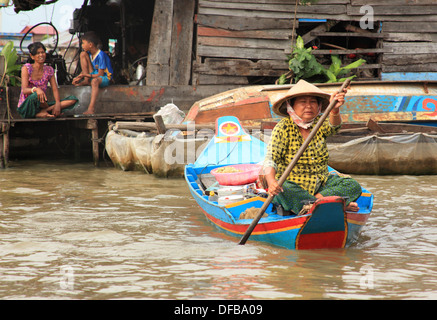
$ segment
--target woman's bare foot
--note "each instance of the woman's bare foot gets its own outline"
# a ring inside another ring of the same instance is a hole
[[[94,111],[93,110],[89,110],[89,109],[82,114],[87,115],[93,115],[94,113]]]
[[[42,111],[38,113],[34,116],[37,118],[54,118],[55,116],[45,111]]]
[[[345,208],[346,211],[350,211],[355,212],[359,211],[359,208],[357,203],[355,202],[350,202]],[[318,193],[314,196],[318,199],[325,197],[319,193]]]
[[[359,211],[359,208],[357,203],[355,202],[350,202],[345,208],[346,211],[350,211],[355,212]]]

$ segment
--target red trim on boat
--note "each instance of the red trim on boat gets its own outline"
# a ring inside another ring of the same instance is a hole
[[[296,240],[296,249],[309,249],[332,248],[343,248],[345,244],[346,235],[346,231],[335,231],[331,232],[320,233],[306,234],[301,234]]]
[[[286,219],[278,221],[274,221],[263,223],[259,223],[254,229],[252,233],[254,235],[258,235],[271,233],[275,233],[301,227],[308,217],[301,217],[303,218]],[[214,217],[202,210],[208,219],[220,227],[224,229],[232,232],[238,234],[244,234],[248,228],[249,224],[234,224],[225,222]]]

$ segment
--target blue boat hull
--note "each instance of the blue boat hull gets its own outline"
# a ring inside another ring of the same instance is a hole
[[[241,216],[248,209],[254,210],[262,207],[266,198],[252,195],[246,199],[220,206],[217,200],[210,199],[207,190],[201,181],[203,176],[208,174],[215,168],[234,164],[251,164],[258,163],[264,159],[266,148],[265,143],[245,133],[238,119],[231,116],[217,118],[216,127],[216,134],[199,156],[194,164],[185,165],[184,173],[187,184],[192,195],[209,221],[226,234],[240,238],[245,233],[252,221]],[[358,212],[345,212],[344,200],[340,197],[325,197],[316,201],[308,213],[300,216],[295,215],[283,216],[279,214],[274,206],[270,204],[265,212],[267,216],[261,218],[251,234],[249,240],[259,241],[286,248],[291,249],[345,248],[356,240],[362,227],[369,217],[373,204],[373,195],[365,189],[357,202],[360,208]]]

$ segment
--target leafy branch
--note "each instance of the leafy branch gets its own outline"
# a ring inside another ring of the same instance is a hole
[[[19,86],[21,82],[20,76],[21,68],[21,64],[16,64],[18,57],[16,50],[12,41],[9,41],[3,48],[0,54],[5,57],[5,65],[6,69],[4,73],[4,80],[6,80],[7,84],[11,84],[13,86]],[[3,80],[1,84],[3,85]]]
[[[289,68],[289,72],[280,76],[277,82],[279,84],[285,84],[289,78],[293,78],[290,82],[294,80],[295,84],[299,79],[309,80],[317,76],[323,76],[327,83],[338,82],[342,82],[347,78],[351,79],[356,77],[356,74],[348,77],[342,77],[352,70],[365,63],[365,59],[360,59],[348,65],[341,67],[341,61],[339,57],[335,55],[331,56],[332,63],[328,69],[325,69],[316,59],[312,53],[313,47],[305,48],[303,40],[301,36],[298,36],[295,47],[294,48],[292,54],[287,56]],[[317,79],[312,82],[321,82]]]
[[[352,79],[356,77],[356,75],[351,75],[353,76],[338,78],[348,73],[352,69],[358,68],[360,66],[366,62],[364,59],[359,59],[343,67],[341,67],[341,62],[340,58],[336,55],[332,55],[331,57],[332,63],[329,69],[325,69],[324,72],[325,75],[328,79],[327,83],[338,82],[342,82],[346,80],[347,79]]]

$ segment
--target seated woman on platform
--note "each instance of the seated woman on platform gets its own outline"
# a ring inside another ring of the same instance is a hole
[[[18,111],[22,118],[39,118],[58,117],[61,113],[61,109],[70,109],[74,108],[78,100],[75,96],[69,96],[64,99],[60,100],[58,86],[54,74],[54,69],[50,66],[44,65],[46,57],[46,47],[40,42],[36,42],[29,45],[28,48],[33,63],[27,63],[22,67],[21,74],[22,82],[21,91],[18,104]],[[48,102],[46,94],[48,83],[50,83],[55,101]]]
[[[264,164],[264,171],[269,193],[274,196],[273,203],[282,206],[285,211],[290,211],[295,214],[302,214],[303,202],[308,201],[313,201],[326,196],[340,196],[346,198],[346,210],[353,211],[359,211],[356,201],[361,194],[361,186],[353,178],[329,174],[328,167],[328,153],[326,138],[337,133],[341,126],[340,108],[343,104],[347,90],[332,96],[304,80],[300,80],[297,84],[292,87],[287,93],[273,104],[273,111],[277,114],[284,117],[273,129]],[[280,188],[278,181],[297,152],[321,116],[321,112],[324,111],[334,97],[338,101],[323,124],[294,167],[284,184]]]

